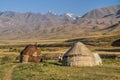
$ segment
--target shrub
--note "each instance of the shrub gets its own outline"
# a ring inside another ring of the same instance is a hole
[[[14,48],[9,48],[9,52],[21,52],[21,50]]]
[[[14,58],[10,56],[4,56],[1,60],[2,63],[9,63],[14,61]]]
[[[16,60],[20,60],[20,56],[18,56],[17,55]]]

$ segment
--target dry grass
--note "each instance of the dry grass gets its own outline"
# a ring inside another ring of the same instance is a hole
[[[0,45],[21,45],[32,44],[36,44],[36,42],[39,44],[49,44],[60,43],[66,40],[67,39],[57,39],[43,40],[35,40],[31,39],[33,40],[0,40]]]
[[[28,64],[20,64],[16,63],[12,64],[13,65],[18,65],[14,71],[13,76],[13,80],[119,80],[120,78],[119,73],[120,75],[120,60],[108,59],[103,59],[103,66],[87,67],[70,67],[60,66],[58,62],[56,61],[47,60],[43,63],[37,64],[32,63]],[[37,41],[39,45],[40,44],[52,44],[52,47],[51,45],[48,47],[40,47],[42,53],[46,55],[49,59],[54,59],[52,58],[57,57],[60,55],[58,54],[63,55],[70,47],[63,46],[63,45],[67,45],[63,43],[65,43],[69,44],[74,43],[74,41],[70,42],[64,42],[67,40],[62,39],[56,40],[19,40],[8,40],[0,41],[0,56],[1,58],[7,55],[7,56],[11,56],[15,57],[19,55],[19,52],[16,50],[21,50],[25,47],[23,46],[18,46],[20,45],[35,44]],[[90,43],[95,44],[95,46],[87,45],[88,48],[94,52],[101,54],[119,54],[120,52],[120,47],[113,47],[109,46],[112,40],[113,39],[109,40],[107,39],[102,42],[103,38],[101,39],[100,40],[95,38],[96,41],[91,41],[89,40],[94,40],[94,38],[90,39],[84,39],[83,42],[86,41],[86,43]],[[2,80],[5,74],[10,67],[11,65],[10,63],[5,63],[7,64],[0,64],[0,80]],[[102,46],[104,42],[104,41],[106,42],[107,41],[108,46],[105,46],[105,48]],[[58,44],[63,44],[60,46]],[[13,50],[11,51],[10,49],[12,48]],[[56,45],[58,46],[56,47],[55,47]],[[81,40],[76,40],[79,41]],[[99,45],[100,43],[100,47]],[[96,46],[97,45],[99,46]]]

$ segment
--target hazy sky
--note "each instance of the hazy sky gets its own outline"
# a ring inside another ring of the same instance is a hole
[[[120,4],[120,0],[0,0],[0,11],[8,11],[23,12],[36,12],[45,13],[49,11],[50,10],[54,12],[60,14],[67,13],[69,13],[67,12],[72,13],[76,15],[80,15],[80,16],[89,11],[97,8],[101,8],[103,7],[115,5]]]

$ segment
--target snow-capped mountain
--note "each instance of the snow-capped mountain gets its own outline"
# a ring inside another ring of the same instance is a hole
[[[68,13],[64,14],[68,17],[73,19],[74,21],[76,18],[76,16],[74,14],[70,13]]]
[[[68,13],[59,15],[51,11],[47,11],[49,12],[45,14],[29,12],[25,13],[14,12],[10,11],[0,12],[0,39],[22,39],[37,38],[41,39],[42,38],[70,38],[82,36],[96,35],[97,34],[93,32],[100,30],[104,30],[103,32],[111,30],[113,30],[113,26],[112,29],[110,26],[119,22],[120,22],[120,5],[115,5],[117,6],[113,6],[97,9],[93,10],[87,13],[83,16],[79,17],[80,16],[76,16],[71,13]],[[118,33],[119,28],[119,24],[118,27],[114,27],[114,31],[111,31],[115,33],[116,32]],[[108,27],[110,27],[109,30],[108,29]],[[101,34],[100,32],[99,34]]]

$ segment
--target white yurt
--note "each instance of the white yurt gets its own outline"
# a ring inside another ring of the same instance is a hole
[[[67,66],[93,66],[97,65],[96,62],[97,62],[94,55],[83,43],[79,42],[76,43],[64,54],[63,58],[62,65]]]

